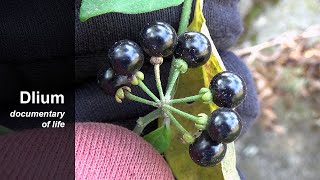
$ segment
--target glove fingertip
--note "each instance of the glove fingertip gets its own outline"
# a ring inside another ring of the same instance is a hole
[[[116,125],[101,123],[76,123],[75,133],[76,133],[75,141],[76,153],[76,179],[87,179],[85,178],[102,179],[104,178],[111,179],[174,179],[170,169],[161,155],[149,144],[140,137],[127,129]]]

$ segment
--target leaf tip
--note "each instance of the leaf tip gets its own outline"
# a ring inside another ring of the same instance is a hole
[[[79,16],[80,22],[84,22],[88,20],[89,18],[85,16],[80,12],[80,18]]]

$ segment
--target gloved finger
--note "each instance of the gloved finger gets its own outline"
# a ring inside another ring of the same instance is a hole
[[[204,3],[204,10],[203,10],[206,21],[210,34],[215,45],[218,50],[226,50],[235,44],[239,36],[243,32],[243,27],[241,17],[237,7],[240,0],[205,0]]]
[[[76,135],[75,140],[75,167],[76,179],[154,179],[170,180],[174,178],[170,169],[161,155],[149,144],[140,137],[127,129],[115,125],[98,123],[76,123],[75,131]]]
[[[74,124],[67,124],[65,128],[55,129],[36,129],[19,132],[15,132],[5,135],[0,135],[0,169],[1,179],[74,179],[74,136]]]
[[[98,71],[102,64],[105,64],[108,50],[115,42],[124,39],[129,39],[138,43],[139,41],[139,34],[142,28],[148,23],[157,20],[165,21],[173,26],[177,30],[179,25],[180,15],[181,15],[182,5],[168,8],[152,12],[140,14],[132,14],[110,13],[92,18],[85,22],[80,22],[79,18],[79,12],[81,0],[76,0],[75,27],[76,25],[75,33],[76,37],[75,42],[76,62],[75,60],[76,79],[81,82],[96,76],[96,72]],[[204,14],[207,20],[208,29],[217,48],[223,50],[227,49],[235,43],[243,28],[240,16],[237,8],[238,0],[208,0],[204,2]]]

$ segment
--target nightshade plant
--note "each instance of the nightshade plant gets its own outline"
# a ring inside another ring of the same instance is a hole
[[[144,61],[144,56],[140,47],[134,42],[127,40],[122,40],[118,42],[109,50],[108,59],[111,65],[111,68],[107,66],[98,75],[98,82],[107,95],[115,96],[116,101],[120,103],[126,98],[130,100],[135,101],[156,107],[157,109],[146,116],[139,119],[134,130],[136,133],[141,134],[144,128],[151,122],[164,114],[164,124],[166,128],[170,128],[170,121],[174,124],[182,134],[182,138],[186,143],[191,144],[190,149],[190,156],[196,163],[202,166],[212,166],[217,164],[223,159],[227,147],[220,143],[229,143],[235,140],[239,136],[241,129],[241,121],[239,115],[231,109],[239,105],[244,99],[246,90],[244,82],[242,78],[231,72],[225,71],[214,76],[209,87],[200,89],[198,94],[188,97],[177,99],[172,98],[172,92],[179,75],[187,72],[188,67],[195,68],[205,64],[209,59],[212,51],[209,39],[200,32],[186,32],[177,37],[175,30],[167,23],[158,21],[147,24],[140,33],[140,40],[143,49],[147,54],[151,56],[150,63],[154,65],[155,81],[160,97],[158,97],[143,83],[144,75],[140,70]],[[194,101],[202,101],[207,103],[214,102],[221,107],[224,107],[213,112],[210,118],[207,114],[202,113],[195,116],[175,108],[172,105],[176,103],[186,103]],[[176,58],[173,62],[173,72],[165,94],[162,88],[160,77],[160,66],[163,62],[163,58],[174,54]],[[205,131],[195,140],[194,136],[184,128],[174,116],[173,113],[178,114],[194,122],[197,129]],[[153,101],[148,100],[134,95],[128,85],[129,81],[133,85],[137,85],[151,97]],[[166,149],[158,147],[160,152]]]
[[[91,17],[111,12],[118,12],[130,14],[134,14],[148,12],[178,5],[184,2],[178,33],[166,22],[157,21],[148,23],[140,32],[140,47],[137,43],[127,40],[123,40],[118,42],[109,50],[108,59],[111,65],[103,68],[98,75],[98,82],[107,95],[114,96],[116,101],[120,103],[127,99],[156,107],[157,109],[143,117],[140,117],[134,130],[137,134],[141,134],[144,128],[150,123],[158,118],[162,117],[162,126],[143,137],[149,142],[161,153],[165,152],[170,144],[170,123],[172,123],[179,131],[184,142],[190,144],[189,151],[192,160],[197,164],[201,166],[213,166],[221,162],[225,155],[227,150],[227,144],[233,141],[239,136],[242,125],[240,117],[236,112],[231,109],[236,107],[244,100],[246,93],[246,86],[242,78],[234,73],[229,71],[219,73],[212,78],[210,86],[199,89],[198,94],[178,99],[174,99],[176,82],[180,75],[186,73],[189,68],[196,68],[205,64],[210,58],[212,54],[217,52],[212,50],[212,43],[207,36],[199,32],[189,31],[187,29],[191,12],[192,0],[139,0],[135,1],[117,0],[98,1],[92,0],[84,0],[81,7],[80,18],[83,22]],[[203,113],[197,115],[193,115],[178,109],[173,106],[175,104],[192,102],[195,101],[201,101],[205,103],[214,103],[220,107],[210,115]],[[142,51],[151,56],[150,61],[154,67],[155,81],[159,94],[159,98],[143,83],[144,75],[140,70],[145,60]],[[167,86],[164,92],[162,88],[160,77],[160,67],[163,62],[163,57],[174,55]],[[198,129],[200,133],[191,133],[175,118],[174,113],[194,122],[194,127]],[[130,84],[138,86],[153,100],[148,100],[137,96],[131,91]],[[200,17],[203,17],[200,6],[202,0],[197,0],[196,11]],[[160,136],[164,138],[161,139],[154,139]]]

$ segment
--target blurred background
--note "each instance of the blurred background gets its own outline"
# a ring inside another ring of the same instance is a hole
[[[301,1],[293,0],[242,0],[239,5],[245,26],[245,30],[237,45],[233,50],[252,70],[257,87],[261,104],[261,114],[258,121],[251,130],[237,142],[237,157],[238,163],[245,174],[248,180],[280,180],[284,179],[297,180],[315,180],[320,179],[320,0],[305,0]]]

